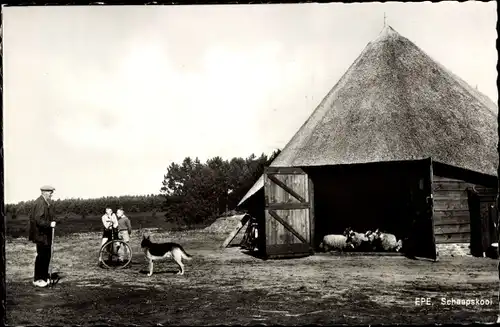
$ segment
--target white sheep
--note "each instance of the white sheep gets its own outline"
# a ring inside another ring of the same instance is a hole
[[[360,251],[367,252],[365,251],[370,251],[372,248],[371,242],[368,237],[364,234],[356,232],[349,228],[344,233],[347,237],[347,243],[352,246],[350,247],[353,249]]]
[[[347,237],[343,235],[331,234],[330,235],[326,235],[324,236],[322,241],[318,247],[326,252],[328,252],[334,250],[342,251],[350,247],[347,243]]]
[[[402,242],[400,239],[399,242],[394,234],[385,233],[381,232],[377,229],[373,234],[373,241],[376,246],[378,246],[379,249],[383,251],[394,251],[399,252],[402,247]]]

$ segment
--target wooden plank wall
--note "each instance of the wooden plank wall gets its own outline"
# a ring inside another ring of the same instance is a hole
[[[474,186],[464,181],[433,175],[433,182],[434,210],[434,229],[437,244],[450,243],[465,243],[470,242],[470,218],[468,202],[467,188]]]
[[[452,243],[467,243],[471,241],[470,216],[468,201],[467,188],[475,187],[479,191],[487,190],[487,188],[460,180],[434,175],[433,180],[434,212],[434,229],[437,244]]]

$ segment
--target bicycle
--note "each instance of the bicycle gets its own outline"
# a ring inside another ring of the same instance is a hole
[[[118,231],[113,227],[111,240],[108,240],[105,244],[101,246],[99,253],[99,262],[103,264],[103,266],[109,269],[122,269],[126,267],[130,264],[132,257],[132,252],[130,247],[128,244],[118,237]],[[122,251],[121,260],[119,253],[120,249]]]

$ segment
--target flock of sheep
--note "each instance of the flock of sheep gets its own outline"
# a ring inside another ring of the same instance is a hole
[[[342,235],[335,234],[325,235],[319,247],[326,252],[333,251],[342,251],[377,252],[399,252],[402,247],[402,240],[397,240],[395,235],[382,232],[378,229],[374,232],[368,230],[365,234],[356,232],[351,228],[347,228]]]

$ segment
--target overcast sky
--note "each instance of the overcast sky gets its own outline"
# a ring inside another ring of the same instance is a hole
[[[217,155],[227,158],[271,152],[284,146],[364,48],[382,30],[384,11],[389,25],[456,74],[497,102],[496,2],[312,4],[185,6],[116,6],[4,7],[3,13],[5,201],[9,203],[37,198],[41,184],[53,184],[56,188],[55,198],[111,196],[158,193],[167,167],[172,161],[181,162],[185,156],[198,157],[203,161]]]

